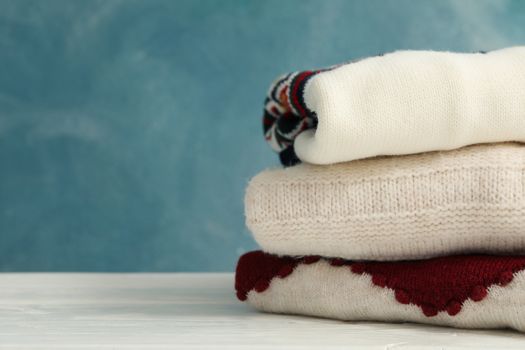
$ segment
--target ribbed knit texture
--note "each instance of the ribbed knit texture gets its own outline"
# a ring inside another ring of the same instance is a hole
[[[492,142],[525,141],[525,45],[483,53],[461,53],[426,51],[399,51],[338,66],[328,70],[305,71],[287,75],[273,83],[265,103],[264,128],[266,141],[280,154],[284,164],[292,164],[297,161],[290,153],[295,152],[301,161],[317,164],[330,164],[381,155],[398,155],[459,148],[466,145]]]
[[[478,145],[447,152],[436,152],[398,157],[384,157],[326,166],[302,164],[290,168],[264,171],[250,181],[245,198],[246,221],[256,240],[265,252],[287,255],[318,255],[351,259],[378,260],[393,260],[414,259],[462,253],[525,253],[525,145],[507,143],[494,145]]]

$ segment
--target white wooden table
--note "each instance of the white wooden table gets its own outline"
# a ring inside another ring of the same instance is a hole
[[[351,323],[305,317],[261,314],[235,299],[233,291],[233,276],[229,274],[0,274],[0,349],[87,349],[184,349],[207,348],[236,349],[252,348],[265,349],[322,349],[326,348],[361,349],[525,349],[525,335],[510,331],[473,331],[403,324]]]

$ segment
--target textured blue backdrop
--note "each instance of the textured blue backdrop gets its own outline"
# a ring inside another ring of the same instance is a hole
[[[0,0],[0,271],[48,270],[171,271],[232,270],[238,255],[256,246],[244,225],[242,200],[244,188],[249,178],[262,169],[277,164],[276,158],[263,141],[260,120],[262,101],[268,85],[276,75],[291,70],[326,66],[357,57],[398,49],[489,50],[525,41],[525,1],[282,1],[132,1],[54,1]]]

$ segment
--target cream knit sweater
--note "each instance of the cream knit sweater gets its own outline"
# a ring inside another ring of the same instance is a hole
[[[446,152],[436,152],[397,157],[383,157],[325,166],[302,164],[290,168],[264,171],[251,180],[247,189],[245,200],[246,221],[256,240],[265,251],[276,254],[295,255],[318,255],[351,259],[378,260],[393,260],[422,258],[460,253],[479,252],[494,254],[503,253],[525,253],[525,145],[507,143],[494,145],[479,145]]]
[[[317,164],[329,164],[380,155],[398,155],[440,150],[449,150],[472,144],[511,141],[525,141],[525,46],[477,54],[425,51],[400,51],[347,64],[317,74],[309,79],[304,88],[303,94],[306,107],[316,114],[318,121],[317,128],[304,131],[298,135],[294,142],[295,152],[302,161]]]

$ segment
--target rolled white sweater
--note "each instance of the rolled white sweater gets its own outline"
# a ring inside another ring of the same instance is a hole
[[[317,255],[362,260],[395,260],[416,259],[455,254],[480,253],[498,254],[507,253],[523,254],[525,250],[525,145],[509,143],[494,145],[478,145],[447,152],[434,152],[396,157],[384,157],[324,166],[301,164],[289,168],[264,171],[252,179],[246,191],[245,208],[247,225],[264,251],[284,255]]]
[[[324,71],[295,73],[276,83],[267,102],[265,125],[266,137],[275,150],[282,151],[292,142],[298,157],[302,161],[317,164],[329,164],[380,155],[400,155],[439,150],[449,150],[472,144],[511,141],[525,141],[525,47],[514,47],[485,53],[472,54],[428,51],[399,51],[346,64]],[[300,122],[292,128],[289,121],[292,113],[305,122]],[[280,118],[288,118],[280,130]]]

